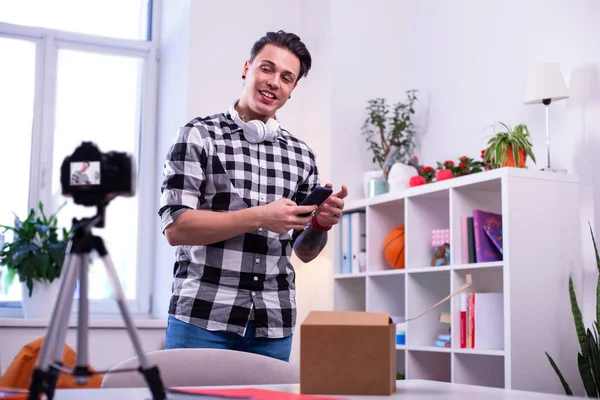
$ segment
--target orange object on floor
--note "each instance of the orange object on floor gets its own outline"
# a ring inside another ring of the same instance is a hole
[[[9,366],[6,372],[0,379],[0,386],[14,388],[29,389],[31,376],[36,367],[38,358],[45,337],[41,337],[25,345],[15,357]],[[101,388],[102,375],[92,375],[87,378],[87,384],[83,385],[77,385],[74,376],[61,373],[58,378],[57,384],[57,388]],[[62,363],[66,368],[71,369],[76,365],[76,351],[65,343],[63,354]],[[95,370],[89,367],[91,372],[95,373]]]

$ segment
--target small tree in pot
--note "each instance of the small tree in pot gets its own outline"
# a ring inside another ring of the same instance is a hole
[[[384,98],[369,99],[367,108],[368,116],[362,127],[362,133],[366,136],[366,140],[369,145],[368,149],[372,151],[373,155],[372,161],[377,164],[383,171],[385,177],[394,162],[408,163],[412,156],[415,148],[414,138],[416,131],[414,124],[411,119],[415,112],[414,105],[416,98],[416,90],[407,90],[407,103],[399,102],[390,107]]]
[[[16,216],[14,227],[0,225],[5,231],[9,230],[13,232],[14,237],[12,242],[5,242],[0,251],[0,265],[4,267],[6,287],[10,285],[16,276],[27,286],[29,298],[32,296],[35,282],[42,283],[51,283],[61,275],[66,249],[70,234],[68,230],[62,227],[62,237],[59,237],[59,230],[56,216],[62,205],[56,213],[49,216],[44,215],[43,203],[39,202],[39,215],[36,216],[35,210],[31,209],[26,219],[22,221]]]

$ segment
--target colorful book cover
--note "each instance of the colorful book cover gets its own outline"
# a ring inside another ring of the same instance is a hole
[[[499,251],[503,254],[502,231],[502,227],[494,224],[495,225],[484,225],[484,230],[489,238]]]
[[[501,214],[494,213],[481,210],[473,210],[473,219],[476,261],[479,262],[488,262],[499,261],[503,258],[502,254],[486,233],[483,226],[487,226],[496,230],[502,230],[502,218]]]

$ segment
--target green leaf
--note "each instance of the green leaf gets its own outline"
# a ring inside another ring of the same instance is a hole
[[[550,363],[556,374],[557,374],[564,389],[566,394],[572,396],[573,394],[572,389],[571,391],[570,387],[564,378],[558,367],[551,356],[546,352],[545,354],[549,360]]]
[[[589,397],[598,397],[598,391],[591,372],[589,363],[587,357],[585,357],[580,353],[578,353],[578,367],[583,384],[586,392]]]
[[[570,299],[573,317],[578,340],[580,344],[581,349],[581,353],[584,358],[587,358],[587,342],[586,335],[581,312],[577,300],[574,290],[572,277],[569,277],[569,289]]]
[[[596,291],[596,322],[600,322],[600,257],[592,228],[590,223],[588,221],[588,225],[590,226],[590,232],[593,243],[595,253],[597,268],[599,272]]]
[[[3,277],[8,286],[16,276],[26,284],[31,294],[36,281],[43,282],[50,282],[61,274],[66,248],[70,235],[70,229],[62,228],[62,238],[59,238],[56,213],[49,215],[45,213],[43,204],[39,203],[39,216],[36,216],[35,210],[31,209],[25,220],[21,220],[15,215],[14,227],[10,227],[14,233],[14,238],[12,242],[4,244],[0,250],[0,264],[6,266],[5,273]],[[64,202],[61,208],[67,203]]]
[[[589,353],[588,359],[588,363],[590,367],[590,372],[592,376],[597,395],[600,391],[599,389],[600,381],[600,359],[599,361],[600,353],[598,348],[597,335],[597,328],[596,324],[593,324],[594,332],[592,333],[588,328],[587,333],[587,345]]]

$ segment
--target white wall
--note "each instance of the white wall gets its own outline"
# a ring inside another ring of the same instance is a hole
[[[527,67],[532,63],[552,61],[559,62],[571,93],[570,99],[552,104],[553,164],[582,176],[582,230],[587,278],[595,278],[595,267],[587,221],[598,226],[600,198],[599,175],[593,162],[600,146],[600,53],[597,39],[600,35],[600,3],[594,0],[541,0],[492,2],[471,0],[442,1],[346,0],[283,2],[273,0],[217,2],[178,0],[173,24],[163,30],[163,37],[168,39],[162,55],[163,72],[177,77],[162,76],[161,89],[166,96],[160,112],[158,152],[160,163],[176,128],[191,118],[224,110],[239,93],[242,87],[241,70],[253,42],[267,30],[283,29],[296,32],[305,40],[314,57],[313,71],[300,84],[280,114],[285,126],[309,143],[317,153],[324,181],[332,181],[337,188],[343,182],[350,187],[350,199],[362,197],[359,174],[372,166],[360,128],[366,116],[364,108],[368,99],[385,96],[391,103],[404,99],[406,89],[418,89],[417,116],[421,160],[426,163],[467,155],[477,157],[487,141],[485,129],[498,120],[511,124],[527,123],[532,133],[538,169],[545,165],[545,131],[543,106],[522,105]],[[331,249],[330,245],[320,260],[304,266],[297,259],[299,319],[311,308],[328,308],[331,304]],[[158,252],[154,308],[155,315],[162,318],[166,315],[174,254],[161,235],[157,234]],[[594,279],[586,279],[590,289],[585,309],[588,320],[593,317]],[[297,356],[296,339],[293,358]]]
[[[352,198],[361,197],[360,172],[372,166],[360,128],[366,116],[364,109],[369,98],[385,97],[391,102],[405,99],[406,89],[418,89],[417,118],[420,145],[417,151],[423,163],[455,159],[463,155],[478,157],[487,140],[485,128],[499,120],[514,125],[526,122],[532,133],[537,164],[532,168],[543,168],[546,163],[544,106],[522,105],[528,65],[540,62],[559,62],[572,98],[551,104],[550,116],[554,165],[580,175],[582,180],[582,231],[587,283],[590,287],[585,310],[588,321],[593,317],[596,268],[587,222],[599,227],[600,175],[594,161],[599,150],[600,132],[600,3],[593,0],[543,0],[490,2],[473,0],[435,1],[408,1],[332,0],[333,63],[332,122],[333,143],[347,145],[346,150],[332,153],[333,180],[349,183]]]
[[[163,172],[163,162],[165,155],[178,127],[188,120],[190,56],[191,52],[190,41],[190,16],[191,4],[190,0],[171,0],[163,3],[163,9],[161,15],[161,55],[159,77],[159,97],[157,119],[158,136],[156,149],[157,161],[155,174],[156,178],[156,196],[150,200],[154,202],[154,214],[147,216],[155,221],[155,257],[152,304],[152,314],[154,318],[166,319],[171,288],[170,284],[173,272],[174,252],[160,231],[160,220],[157,214],[159,203]]]

